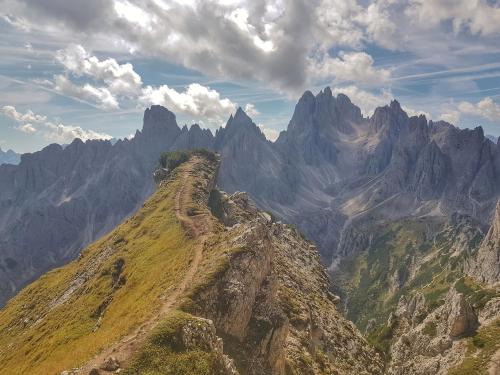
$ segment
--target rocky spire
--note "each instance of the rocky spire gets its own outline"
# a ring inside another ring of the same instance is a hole
[[[225,127],[218,130],[216,134],[215,145],[216,150],[224,147],[231,139],[235,138],[239,139],[243,137],[245,138],[245,143],[253,143],[253,139],[256,141],[266,141],[266,138],[260,129],[245,112],[240,106],[234,115],[231,115]]]

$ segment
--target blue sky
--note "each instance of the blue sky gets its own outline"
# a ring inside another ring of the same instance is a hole
[[[433,120],[444,119],[461,127],[483,126],[487,134],[500,136],[500,5],[498,1],[474,0],[379,0],[375,1],[337,0],[215,0],[211,1],[149,0],[89,0],[84,3],[74,0],[2,0],[0,16],[0,148],[23,152],[35,151],[52,142],[69,143],[74,136],[86,139],[130,136],[141,126],[143,109],[152,104],[164,104],[176,113],[180,125],[197,122],[212,129],[222,126],[238,106],[244,107],[271,140],[287,125],[297,100],[306,88],[316,93],[328,84],[335,93],[344,92],[368,115],[377,107],[396,97],[410,114],[424,113]]]

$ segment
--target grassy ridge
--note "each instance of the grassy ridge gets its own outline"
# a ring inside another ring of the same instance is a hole
[[[48,273],[19,293],[0,313],[0,373],[4,375],[27,373],[51,374],[81,365],[101,349],[125,335],[154,313],[160,304],[160,298],[169,288],[173,288],[187,268],[192,257],[193,241],[186,237],[174,214],[174,196],[180,185],[179,181],[174,180],[163,186],[146,202],[141,210],[111,233],[95,243],[85,250],[81,259]]]

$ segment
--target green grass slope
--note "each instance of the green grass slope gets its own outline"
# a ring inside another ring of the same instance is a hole
[[[4,375],[31,374],[57,374],[63,370],[80,366],[102,349],[134,329],[157,311],[166,292],[173,289],[186,271],[193,257],[192,249],[194,241],[187,236],[174,213],[174,197],[181,184],[180,180],[174,178],[168,183],[161,186],[136,214],[109,234],[86,249],[80,258],[65,266],[48,273],[21,291],[0,313],[0,373]]]
[[[480,232],[467,229],[467,236],[463,235],[463,228],[449,226],[435,218],[421,218],[417,219],[405,219],[390,223],[385,223],[365,229],[373,235],[371,244],[367,250],[342,261],[338,272],[333,275],[334,283],[344,297],[346,316],[355,323],[362,332],[366,331],[368,340],[383,353],[388,354],[393,337],[393,327],[387,326],[388,318],[396,308],[401,296],[411,296],[419,292],[425,296],[426,310],[420,320],[444,303],[444,298],[451,287],[464,294],[476,311],[480,311],[489,300],[500,296],[498,289],[493,289],[480,285],[464,275],[463,270],[464,261],[475,251],[482,238]],[[471,337],[469,354],[476,359],[464,362],[470,372],[461,372],[457,369],[454,373],[481,374],[472,370],[480,360],[478,353],[482,350],[472,344],[475,337]],[[492,335],[498,339],[498,330],[495,325],[480,330],[475,334],[479,337]],[[431,337],[436,327],[429,326],[425,330]],[[457,251],[456,239],[461,241],[462,251]],[[490,345],[488,353],[494,350],[495,346]]]

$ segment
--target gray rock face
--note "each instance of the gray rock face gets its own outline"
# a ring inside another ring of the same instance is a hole
[[[15,165],[19,164],[21,155],[16,153],[12,150],[3,151],[0,147],[0,165],[3,164],[11,164]]]
[[[266,143],[259,135],[249,136],[250,130],[239,129],[239,136],[221,137],[222,131],[217,136],[215,148],[221,152],[223,159],[220,184],[227,192],[246,191],[262,206],[287,221],[297,224],[309,237],[315,240],[326,263],[342,254],[351,253],[355,243],[361,249],[363,241],[344,241],[352,238],[351,225],[359,226],[366,220],[393,220],[401,217],[426,214],[448,216],[455,212],[471,215],[486,226],[500,191],[500,148],[484,136],[482,129],[459,129],[445,122],[428,122],[424,116],[409,118],[397,101],[377,109],[370,119],[363,118],[358,108],[342,95],[334,97],[328,88],[315,96],[309,92],[305,93],[298,102],[287,130],[282,132],[274,144]],[[253,147],[243,146],[243,137]],[[222,148],[219,137],[224,139]]]
[[[478,251],[467,271],[472,277],[481,282],[492,285],[500,283],[500,201],[498,201],[495,211],[491,226]]]
[[[444,304],[431,313],[427,314],[424,295],[420,294],[416,295],[408,301],[404,298],[400,300],[397,310],[391,317],[391,323],[395,332],[394,343],[391,347],[391,359],[386,373],[393,375],[418,374],[418,375],[445,374],[453,367],[462,361],[466,350],[466,344],[460,338],[473,332],[478,326],[478,319],[472,307],[467,301],[464,296],[452,288],[446,295]]]

